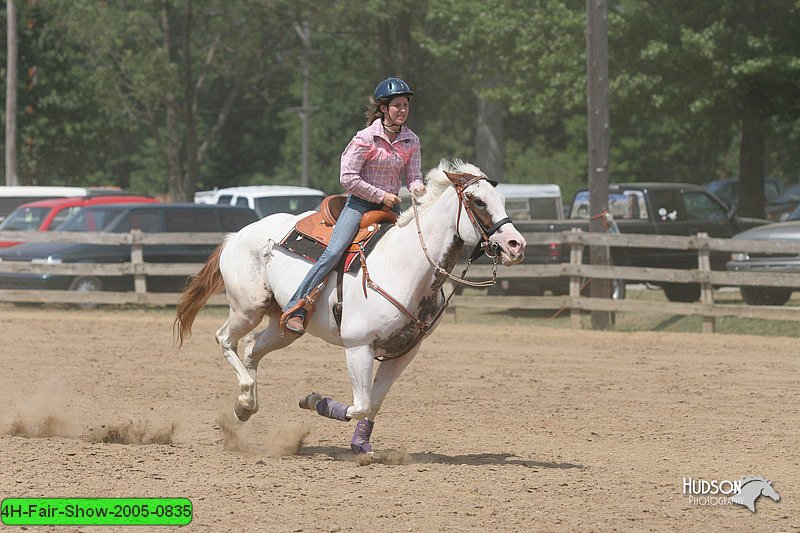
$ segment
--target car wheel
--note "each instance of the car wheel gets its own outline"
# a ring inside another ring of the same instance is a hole
[[[741,287],[740,290],[742,297],[746,304],[751,305],[770,305],[781,306],[788,302],[792,293],[792,289],[782,288],[754,287]]]
[[[625,299],[626,295],[626,284],[624,280],[618,279],[614,279],[612,282],[612,292],[611,296],[613,300],[621,300]]]
[[[626,298],[626,288],[625,281],[620,279],[611,279],[611,292],[610,297],[614,300],[621,300]],[[581,282],[585,285],[580,295],[588,297],[591,296],[591,283],[586,283],[586,279],[584,277]],[[568,294],[568,292],[564,293],[560,293],[553,292],[554,295]]]
[[[88,292],[103,291],[103,286],[101,281],[99,278],[91,276],[82,276],[74,279],[70,284],[68,289],[73,291],[84,292]],[[87,303],[76,304],[76,306],[82,309],[93,309],[97,307],[96,303],[87,302]]]
[[[699,284],[689,284],[669,283],[663,285],[662,288],[667,299],[672,302],[695,302],[700,299],[701,289]]]

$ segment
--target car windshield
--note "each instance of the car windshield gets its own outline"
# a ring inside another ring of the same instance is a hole
[[[259,217],[262,218],[275,213],[285,213],[298,214],[318,208],[323,198],[322,196],[281,196],[261,197],[255,199],[255,210]]]
[[[0,223],[0,230],[15,231],[34,231],[38,229],[52,208],[40,207],[19,207]]]
[[[608,211],[612,214],[615,219],[648,219],[648,214],[645,199],[643,193],[639,191],[626,191],[622,192],[609,192]],[[589,191],[579,191],[575,196],[570,214],[570,218],[577,219],[589,219],[590,195]]]
[[[777,196],[772,202],[777,203],[783,203],[800,202],[800,183],[795,183],[790,186],[784,190],[784,192]]]
[[[62,224],[56,228],[56,231],[79,232],[97,232],[104,231],[109,225],[120,213],[120,209],[106,209],[98,208],[96,209],[85,209],[68,219]]]

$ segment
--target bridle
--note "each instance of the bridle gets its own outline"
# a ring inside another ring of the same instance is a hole
[[[495,187],[497,183],[490,180],[484,175],[476,176],[464,173],[460,174],[445,172],[456,192],[459,203],[459,207],[456,224],[456,231],[458,235],[462,210],[466,212],[473,225],[478,231],[481,239],[468,259],[466,266],[460,277],[454,276],[438,264],[431,258],[424,241],[420,225],[416,202],[412,200],[417,231],[421,246],[427,259],[437,272],[456,282],[474,287],[486,287],[496,284],[497,258],[500,252],[498,244],[491,242],[490,238],[504,225],[512,222],[508,216],[487,227],[473,211],[473,205],[469,200],[466,194],[466,189],[483,179]],[[492,260],[493,266],[492,279],[475,282],[468,281],[464,278],[473,261],[485,253]]]

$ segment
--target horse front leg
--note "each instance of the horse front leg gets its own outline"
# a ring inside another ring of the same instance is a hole
[[[371,402],[373,382],[373,373],[374,355],[369,346],[359,346],[346,349],[346,362],[353,392],[353,405],[347,408],[347,416],[350,418],[360,420],[368,416],[371,412]]]
[[[369,347],[355,347],[346,349],[346,362],[352,385],[354,402],[349,406],[339,402],[330,397],[313,392],[300,400],[299,406],[304,409],[314,410],[321,416],[343,421],[349,421],[354,418],[359,420],[365,418],[370,413],[372,381],[373,355]]]
[[[375,418],[388,392],[392,385],[414,358],[419,349],[419,344],[402,357],[381,362],[375,375],[371,395],[371,411],[369,415],[358,422],[351,440],[351,449],[355,454],[374,453],[370,440],[375,422]]]

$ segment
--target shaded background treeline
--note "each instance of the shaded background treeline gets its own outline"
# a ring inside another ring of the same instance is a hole
[[[299,184],[301,175],[303,64],[308,63],[310,106],[310,186],[337,193],[339,155],[357,128],[363,127],[366,98],[378,81],[391,74],[405,77],[416,91],[410,125],[423,138],[423,166],[430,169],[441,157],[454,156],[477,162],[487,173],[509,182],[561,184],[567,198],[586,182],[585,3],[579,0],[431,0],[386,1],[228,0],[31,0],[18,2],[18,173],[21,184],[118,185],[131,190],[186,200],[197,189],[247,184]],[[792,182],[800,179],[800,54],[800,4],[795,0],[744,2],[737,0],[610,0],[609,29],[612,181],[680,181],[703,183],[722,177],[742,177],[741,214],[760,215],[764,205],[748,201],[748,191],[759,191],[767,174]],[[311,45],[305,48],[301,34],[305,27]]]

